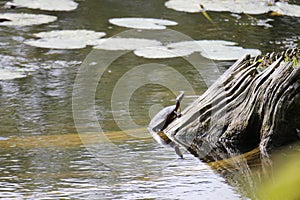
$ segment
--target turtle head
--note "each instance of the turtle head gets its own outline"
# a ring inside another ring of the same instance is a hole
[[[179,109],[181,100],[183,99],[184,95],[184,91],[181,91],[179,95],[177,96],[176,101],[176,106],[175,111],[177,111]]]

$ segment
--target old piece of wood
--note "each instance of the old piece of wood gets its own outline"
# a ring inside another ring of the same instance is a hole
[[[196,156],[208,161],[214,161],[227,158],[238,152],[244,153],[258,147],[263,155],[267,155],[268,150],[273,149],[277,147],[294,141],[299,140],[300,120],[300,48],[293,48],[280,53],[276,53],[268,54],[260,58],[252,58],[248,55],[240,59],[234,64],[202,95],[193,103],[188,107],[182,111],[182,116],[173,121],[164,131],[167,136],[175,142],[183,146]]]

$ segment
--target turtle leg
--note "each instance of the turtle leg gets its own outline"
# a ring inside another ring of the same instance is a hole
[[[174,113],[178,119],[179,118],[183,115],[180,113],[180,112],[174,111]]]
[[[180,156],[181,159],[183,159],[183,155],[179,147],[179,146],[176,145],[174,148],[177,155]]]
[[[183,159],[183,155],[178,145],[173,142],[172,142],[170,143],[169,143],[171,147],[173,147],[174,148],[177,155],[182,159]]]

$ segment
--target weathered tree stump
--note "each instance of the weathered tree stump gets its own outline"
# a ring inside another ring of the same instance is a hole
[[[276,53],[268,54],[261,58],[252,58],[248,55],[240,59],[234,64],[202,95],[193,103],[188,107],[182,111],[182,116],[174,120],[164,131],[169,138],[183,146],[193,154],[202,159],[208,161],[214,161],[226,158],[232,156],[232,152],[238,152],[243,153],[255,148],[259,147],[262,154],[266,155],[269,150],[288,143],[299,140],[300,120],[300,66],[299,68],[300,49],[296,48],[280,53]]]

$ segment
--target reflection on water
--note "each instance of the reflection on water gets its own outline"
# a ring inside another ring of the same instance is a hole
[[[1,190],[1,197],[11,198],[48,199],[68,198],[77,199],[143,199],[179,199],[196,198],[200,196],[207,197],[204,199],[215,199],[221,194],[224,198],[222,199],[239,199],[239,195],[234,192],[234,190],[225,183],[224,179],[215,174],[207,165],[201,163],[196,159],[191,156],[187,155],[185,159],[176,159],[172,151],[166,150],[159,146],[148,140],[149,141],[131,141],[129,145],[141,157],[135,159],[134,162],[122,158],[123,155],[115,155],[115,159],[119,160],[122,168],[113,170],[108,168],[83,147],[61,148],[16,149],[12,151],[8,149],[2,151],[1,164],[1,176],[0,180]]]
[[[150,60],[136,57],[132,52],[127,53],[114,62],[104,74],[96,93],[95,106],[97,117],[110,143],[103,143],[98,132],[78,135],[73,121],[72,102],[73,84],[80,66],[85,58],[91,51],[89,47],[78,50],[61,50],[37,48],[26,45],[25,41],[33,38],[33,33],[64,29],[84,29],[107,33],[109,37],[128,29],[108,24],[110,18],[139,17],[163,18],[178,22],[178,26],[172,26],[173,29],[197,40],[221,40],[237,42],[241,47],[258,49],[264,52],[294,46],[299,42],[299,30],[293,25],[299,23],[299,18],[281,17],[268,20],[268,15],[254,16],[271,25],[255,25],[249,16],[226,13],[209,13],[216,25],[209,22],[200,14],[191,14],[181,13],[165,8],[162,1],[133,0],[129,1],[88,0],[80,1],[77,9],[71,12],[50,12],[59,19],[53,23],[36,26],[16,27],[0,26],[0,73],[2,69],[20,73],[26,77],[20,79],[0,80],[0,199],[200,199],[243,199],[241,189],[252,183],[250,170],[248,164],[238,159],[239,164],[232,169],[238,168],[249,177],[240,182],[236,181],[242,176],[234,170],[226,168],[228,174],[222,173],[218,174],[205,164],[187,153],[184,160],[178,159],[172,149],[166,149],[158,145],[150,138],[142,138],[133,137],[120,132],[113,115],[110,99],[113,86],[127,71],[138,65],[155,63],[172,67],[181,73],[191,84],[198,95],[207,88],[202,76],[182,58]],[[175,94],[163,87],[153,84],[149,84],[137,89],[130,99],[130,115],[136,124],[144,128],[140,134],[146,134],[145,128],[150,120],[152,106],[157,104],[159,108],[174,104]],[[215,63],[221,72],[233,62],[213,62],[203,59],[200,65],[207,70]],[[4,12],[44,14],[47,12],[21,8],[13,10],[0,10]],[[194,93],[186,91],[185,105],[194,100]],[[118,119],[126,121],[128,114],[120,113]],[[217,171],[225,167],[215,163],[212,167]],[[164,80],[165,74],[156,77]],[[167,37],[159,38],[167,42]],[[1,6],[7,1],[0,1]],[[213,82],[212,77],[208,82]],[[171,81],[177,82],[177,78]]]

